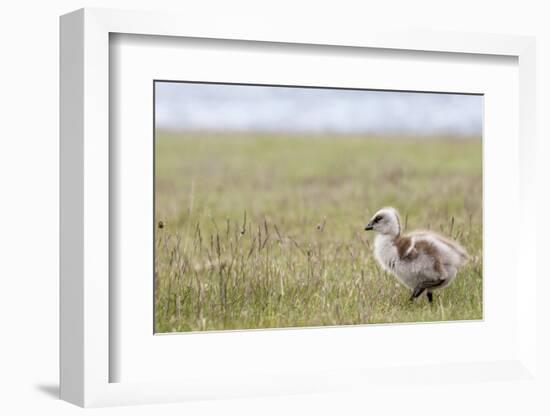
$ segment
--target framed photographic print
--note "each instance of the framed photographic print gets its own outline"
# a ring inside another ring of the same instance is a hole
[[[533,209],[534,147],[534,41],[529,38],[472,34],[387,33],[374,31],[352,34],[302,33],[254,23],[235,31],[229,23],[204,26],[188,17],[164,14],[87,9],[61,17],[61,397],[82,407],[332,391],[377,392],[378,400],[396,392],[412,399],[416,388],[437,384],[442,398],[458,389],[482,389],[490,397],[497,394],[496,384],[536,386],[536,271],[533,246],[536,217],[525,214]],[[513,217],[518,227],[501,227]]]

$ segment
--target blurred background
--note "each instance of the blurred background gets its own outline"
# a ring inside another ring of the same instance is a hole
[[[331,89],[184,83],[156,82],[156,122],[159,129],[167,130],[263,132],[363,134],[436,135],[460,137],[481,135],[483,98],[479,95]]]

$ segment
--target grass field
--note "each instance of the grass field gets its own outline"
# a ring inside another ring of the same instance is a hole
[[[155,332],[210,330],[482,319],[482,152],[480,139],[421,139],[247,135],[170,134],[160,132],[156,138],[156,222],[164,225],[156,230]],[[408,299],[411,292],[378,267],[372,255],[373,235],[362,230],[370,217],[377,209],[389,205],[397,207],[407,231],[419,228],[436,230],[457,239],[469,252],[471,259],[448,288],[435,293],[432,306],[424,296],[412,304]]]

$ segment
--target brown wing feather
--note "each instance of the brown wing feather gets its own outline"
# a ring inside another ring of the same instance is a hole
[[[430,236],[435,238],[456,252],[464,260],[468,260],[468,254],[466,250],[457,242],[446,237],[440,234],[430,231],[417,231],[409,235],[410,237],[415,236],[420,236],[418,237],[426,236]]]

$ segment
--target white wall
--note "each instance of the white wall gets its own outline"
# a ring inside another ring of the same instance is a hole
[[[550,137],[549,124],[546,120],[550,111],[550,27],[544,1],[465,0],[450,2],[422,0],[408,1],[365,0],[356,2],[341,0],[328,2],[312,1],[214,1],[90,0],[86,2],[61,0],[39,1],[20,1],[2,2],[0,13],[1,48],[0,61],[0,112],[2,120],[0,158],[3,197],[0,206],[0,314],[2,326],[2,341],[0,345],[0,414],[76,414],[80,409],[54,399],[57,392],[58,362],[58,27],[58,16],[84,6],[144,9],[179,10],[206,17],[211,13],[233,14],[237,13],[266,15],[285,24],[320,25],[330,31],[349,25],[360,27],[376,22],[387,22],[388,27],[429,27],[433,29],[538,35],[538,125],[540,137]],[[341,393],[319,397],[300,397],[226,401],[132,408],[102,409],[95,414],[147,414],[151,412],[165,414],[301,414],[364,414],[368,409],[368,398]],[[503,401],[492,403],[458,400],[444,410],[422,400],[412,406],[426,406],[426,413],[467,414],[466,412],[500,414],[542,414],[543,410],[535,408],[532,401],[520,402],[519,396],[503,393]],[[549,141],[539,139],[539,175],[544,175],[546,186],[544,199],[539,212],[548,213]],[[541,230],[549,231],[548,220],[541,217]],[[399,403],[388,403],[388,414]],[[548,284],[539,291],[550,292]],[[539,245],[541,253],[550,247]]]

